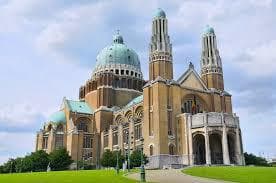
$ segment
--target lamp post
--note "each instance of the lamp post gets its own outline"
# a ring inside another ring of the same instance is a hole
[[[146,181],[145,178],[145,172],[144,163],[143,150],[143,146],[144,138],[142,137],[140,138],[141,146],[141,169],[140,174],[141,182],[145,182]]]

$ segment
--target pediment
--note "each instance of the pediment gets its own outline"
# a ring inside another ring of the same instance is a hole
[[[179,84],[182,86],[196,89],[203,90],[207,90],[207,88],[206,86],[200,77],[196,72],[194,69],[190,68],[178,79]]]

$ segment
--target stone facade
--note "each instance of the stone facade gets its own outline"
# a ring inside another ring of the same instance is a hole
[[[97,58],[96,66],[91,76],[79,90],[79,101],[73,101],[65,98],[59,111],[53,114],[37,134],[36,141],[36,150],[42,149],[49,153],[57,148],[65,147],[75,161],[84,160],[97,165],[103,152],[107,149],[114,150],[120,149],[124,155],[136,149],[142,149],[149,158],[148,168],[180,167],[185,165],[206,164],[235,164],[244,165],[242,138],[238,116],[232,112],[232,106],[231,95],[224,90],[222,64],[217,46],[215,33],[213,28],[207,27],[202,37],[201,76],[196,72],[192,63],[178,80],[173,80],[173,65],[172,46],[168,32],[168,21],[163,10],[159,9],[153,19],[149,58],[149,81],[144,81],[137,54],[123,43],[123,38],[118,34],[114,36],[113,44],[102,51]],[[140,141],[143,136],[144,141]]]

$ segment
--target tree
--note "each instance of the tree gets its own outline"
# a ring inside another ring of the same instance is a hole
[[[4,166],[2,165],[0,165],[0,173],[5,173],[4,170]]]
[[[111,167],[112,158],[114,158],[112,156],[114,155],[112,153],[109,149],[104,152],[100,161],[102,166],[105,167]]]
[[[268,166],[268,163],[265,158],[260,157],[256,156],[255,155],[251,153],[249,154],[245,152],[244,154],[245,162],[246,165],[251,165],[264,166]]]
[[[21,172],[31,172],[33,167],[33,161],[31,155],[29,155],[25,156],[22,160],[21,167]]]
[[[49,163],[49,156],[45,151],[41,150],[31,153],[30,158],[31,158],[32,166],[32,171],[38,172],[42,171],[46,171],[47,170],[47,166]]]
[[[121,169],[124,159],[124,155],[123,157],[121,151],[115,151],[111,152],[110,150],[106,150],[103,154],[101,160],[101,165],[104,167],[116,167],[117,163],[117,152],[118,154],[118,160],[119,166]]]
[[[73,162],[66,149],[65,148],[61,148],[61,149],[54,150],[54,151],[50,153],[49,158],[50,160],[50,164],[51,170],[67,170],[72,162]]]
[[[20,172],[22,171],[22,164],[23,158],[19,157],[15,159],[15,172],[19,173]]]
[[[15,165],[15,160],[11,158],[12,159],[10,159],[5,163],[4,164],[2,167],[2,173],[12,173],[16,172]]]
[[[130,164],[131,167],[140,167],[141,165],[141,150],[137,149],[138,150],[134,150],[130,156],[131,163]],[[144,165],[145,164],[148,162],[147,158],[145,154],[143,154]]]

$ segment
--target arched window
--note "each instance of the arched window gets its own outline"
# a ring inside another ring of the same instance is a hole
[[[77,127],[78,131],[87,132],[88,132],[88,127],[87,122],[84,122],[82,121],[78,123]]]
[[[174,153],[174,146],[175,145],[171,144],[169,146],[169,153],[170,155],[174,155],[175,151]]]
[[[43,149],[47,149],[48,147],[48,135],[44,135],[43,138],[42,147]]]
[[[182,105],[181,109],[182,113],[193,113],[191,114],[201,113],[202,111],[202,105],[200,101],[194,96],[195,97],[193,97],[186,99],[185,100]]]
[[[153,154],[153,145],[150,145],[150,156],[154,155]]]
[[[57,127],[56,131],[59,132],[63,132],[63,125],[61,124],[60,123]]]

